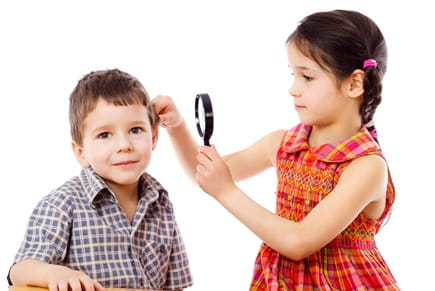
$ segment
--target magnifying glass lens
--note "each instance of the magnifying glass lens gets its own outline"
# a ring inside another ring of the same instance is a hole
[[[212,134],[213,130],[213,112],[210,98],[208,94],[204,93],[196,95],[195,104],[195,118],[198,132],[201,138],[202,137],[204,141],[204,145],[209,145],[209,140]]]
[[[206,114],[204,110],[204,105],[202,101],[202,99],[200,99],[199,102],[199,125],[201,129],[202,136],[203,136],[205,132],[206,124],[205,119],[206,121]]]

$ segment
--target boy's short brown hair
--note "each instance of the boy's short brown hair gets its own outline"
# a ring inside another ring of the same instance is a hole
[[[139,80],[127,73],[116,69],[111,70],[103,70],[91,72],[83,77],[77,84],[70,96],[69,114],[71,135],[73,140],[80,145],[82,145],[83,123],[88,114],[94,110],[100,98],[108,102],[117,106],[124,106],[136,104],[143,104],[147,109],[151,126],[154,129],[158,122],[158,116],[155,112],[151,104],[150,97]]]

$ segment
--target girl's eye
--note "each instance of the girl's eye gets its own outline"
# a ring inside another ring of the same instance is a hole
[[[97,138],[100,139],[107,139],[110,135],[111,134],[107,132],[103,132],[103,133],[98,134]]]
[[[130,132],[134,134],[139,134],[145,131],[141,128],[139,127],[135,127],[131,129],[130,128]]]
[[[309,75],[304,74],[303,76],[306,81],[310,81],[313,80],[313,77],[307,76]]]

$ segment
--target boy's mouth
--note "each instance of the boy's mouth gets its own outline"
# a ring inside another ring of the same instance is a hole
[[[137,162],[135,161],[130,160],[126,161],[123,161],[115,163],[113,164],[116,166],[118,166],[125,167],[133,164]]]

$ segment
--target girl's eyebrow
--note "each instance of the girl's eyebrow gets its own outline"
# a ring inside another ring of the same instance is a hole
[[[288,67],[291,69],[303,71],[308,71],[306,70],[310,71],[317,72],[320,70],[315,68],[305,66],[301,65],[303,66],[295,66],[292,68],[289,63]]]
[[[304,66],[297,66],[293,68],[296,70],[305,71],[309,71],[318,72],[319,70],[315,68]]]

